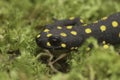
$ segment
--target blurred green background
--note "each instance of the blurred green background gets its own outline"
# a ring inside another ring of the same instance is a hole
[[[44,25],[52,22],[52,18],[63,19],[68,18],[72,16],[77,17],[81,17],[85,22],[90,23],[99,19],[105,16],[109,16],[109,15],[120,11],[120,1],[118,0],[0,0],[0,80],[62,80],[114,80],[120,80],[120,57],[118,54],[119,50],[119,46],[113,46],[111,45],[109,49],[106,50],[96,44],[96,40],[92,39],[87,40],[92,41],[95,46],[90,52],[85,52],[84,48],[88,45],[87,43],[81,47],[79,49],[77,52],[70,52],[72,53],[71,57],[73,57],[67,62],[69,63],[71,68],[70,72],[67,73],[49,74],[50,69],[44,64],[37,60],[37,57],[33,55],[38,53],[39,49],[42,53],[42,49],[38,48],[38,47],[35,42],[35,36],[40,32]],[[18,56],[19,57],[14,57],[14,56]]]

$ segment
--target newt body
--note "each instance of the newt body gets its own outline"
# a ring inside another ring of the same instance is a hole
[[[83,44],[84,41],[88,38],[92,36],[93,37],[97,39],[99,43],[108,44],[119,44],[120,42],[120,12],[113,14],[107,17],[105,17],[97,21],[97,22],[86,25],[84,25],[83,21],[81,19],[77,18],[68,19],[60,21],[59,20],[54,22],[54,23],[47,25],[46,26],[44,30],[38,35],[37,36],[36,41],[38,46],[49,50],[59,50],[63,49],[70,50],[76,49]]]

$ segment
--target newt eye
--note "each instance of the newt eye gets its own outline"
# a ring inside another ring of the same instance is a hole
[[[53,46],[60,46],[61,40],[61,38],[57,36],[51,36],[49,39],[49,41],[52,47]]]

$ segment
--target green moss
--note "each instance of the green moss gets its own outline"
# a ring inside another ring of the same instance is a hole
[[[120,11],[120,1],[118,0],[87,0],[19,0],[0,0],[0,80],[53,80],[88,80],[118,80],[120,77],[119,78],[120,72],[119,74],[120,66],[120,60],[119,55],[118,55],[116,50],[114,50],[113,46],[106,50],[99,46],[98,45],[94,39],[90,39],[81,47],[80,47],[78,51],[73,52],[72,51],[70,55],[71,57],[72,58],[68,59],[68,64],[69,62],[71,68],[70,72],[66,73],[60,73],[53,75],[49,74],[50,69],[44,64],[37,60],[37,57],[33,54],[37,54],[42,53],[42,49],[39,49],[35,42],[35,36],[41,31],[43,27],[42,26],[44,25],[52,22],[52,18],[62,19],[67,18],[72,16],[79,17],[83,18],[86,22],[91,22],[116,12]],[[91,51],[87,52],[85,50],[88,45],[89,42],[91,42],[94,44],[94,48]],[[14,52],[18,50],[22,53],[17,57],[15,57],[19,52]],[[119,51],[119,46],[117,48]]]

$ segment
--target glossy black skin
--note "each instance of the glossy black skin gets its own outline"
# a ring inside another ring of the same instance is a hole
[[[120,13],[115,13],[117,14],[113,14],[109,16],[106,20],[99,20],[98,23],[94,23],[87,26],[88,27],[89,27],[94,31],[88,36],[92,36],[95,37],[98,41],[100,44],[102,41],[106,41],[106,43],[115,44],[116,44],[120,43],[120,39],[119,35],[120,29]],[[101,25],[105,25],[107,27],[106,31],[102,32],[101,32],[99,28]],[[117,21],[118,22],[118,26],[115,28],[114,29],[111,22],[113,21]]]
[[[70,40],[66,38],[59,37],[59,34],[60,32],[67,32],[67,30],[64,29],[62,30],[56,30],[56,28],[57,26],[60,26],[64,28],[66,26],[68,25],[76,26],[77,27],[77,26],[80,26],[83,25],[83,23],[79,21],[81,20],[80,18],[75,18],[75,19],[71,20],[70,19],[65,19],[65,20],[57,20],[55,18],[54,23],[51,24],[49,24],[45,26],[45,30],[46,28],[50,30],[50,33],[53,33],[54,35],[51,37],[49,38],[46,37],[46,35],[47,33],[43,32],[40,33],[41,34],[41,37],[40,38],[36,38],[36,42],[38,46],[46,49],[52,49],[52,50],[56,50],[56,49],[59,50],[59,49],[65,49],[59,46],[58,46],[60,44],[60,42],[64,42],[64,39],[65,39],[65,42],[67,42],[67,40]],[[51,47],[46,46],[46,43],[47,41],[53,41],[53,38],[55,38],[58,41],[54,42],[56,46],[51,46]],[[70,41],[72,41],[72,37],[70,37],[71,39]],[[72,27],[76,29],[78,28]],[[58,44],[57,46],[56,44]],[[77,37],[74,37],[77,38]],[[59,44],[58,43],[59,42]],[[70,44],[68,43],[68,44]],[[73,43],[74,44],[74,43]],[[69,49],[69,48],[68,49]]]
[[[120,38],[119,34],[120,30],[120,13],[116,13],[114,14],[113,14],[109,16],[105,19],[101,19],[97,21],[99,22],[89,24],[85,26],[83,25],[85,24],[81,23],[79,18],[76,18],[72,20],[67,19],[63,20],[57,20],[53,23],[45,26],[45,28],[46,28],[50,30],[48,33],[44,32],[41,32],[40,34],[41,36],[36,38],[36,42],[39,47],[44,48],[49,50],[53,49],[51,50],[58,50],[65,49],[69,50],[73,47],[77,47],[81,46],[84,41],[88,38],[92,36],[93,37],[97,39],[99,43],[102,43],[104,40],[106,43],[115,44],[119,44],[120,42]],[[106,27],[106,30],[102,31],[101,30],[100,28],[102,24],[103,25]],[[67,37],[60,36],[60,32],[61,33],[64,32],[67,34]],[[71,35],[70,31],[76,31],[77,33],[77,35]],[[73,26],[71,30],[66,29],[66,26],[70,26],[68,25]],[[118,23],[113,25],[117,25],[117,27],[113,27],[112,22],[115,21]],[[91,28],[91,32],[90,33],[86,33],[85,30],[89,28],[90,30]],[[47,33],[48,34],[50,33],[53,35],[50,37],[46,37]],[[61,44],[64,43],[67,45],[65,47],[61,47]],[[58,31],[57,26],[61,26],[63,28],[59,30]],[[46,43],[49,42],[50,42],[51,46],[47,46]]]

